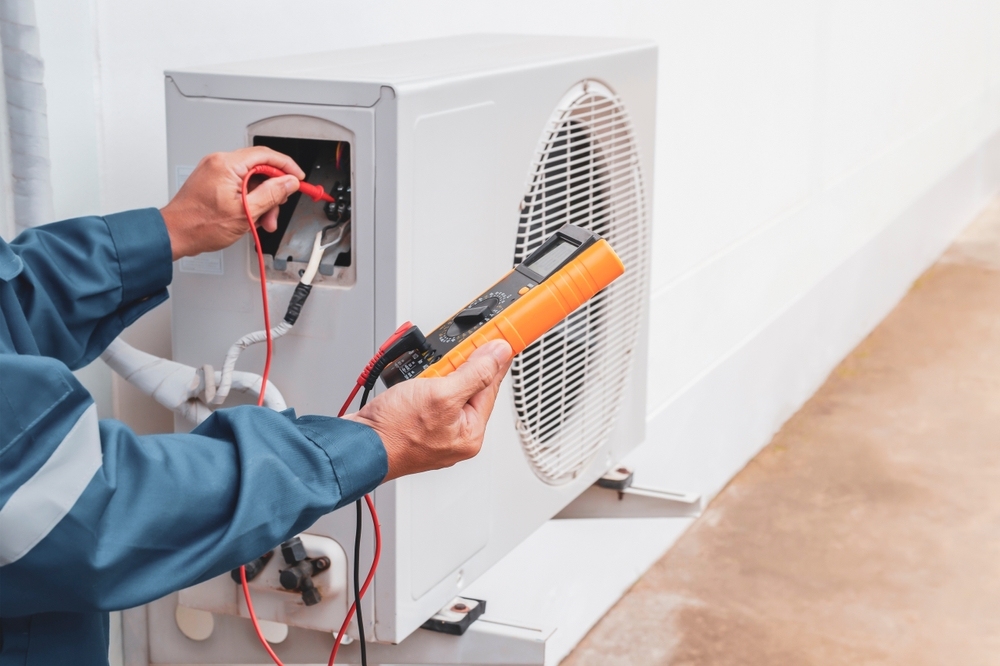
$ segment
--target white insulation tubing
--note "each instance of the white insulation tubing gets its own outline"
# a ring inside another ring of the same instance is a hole
[[[204,373],[198,369],[173,361],[160,358],[137,349],[118,338],[112,342],[101,356],[111,369],[142,392],[191,423],[197,424],[209,417],[214,409],[205,403],[200,397],[204,390]],[[241,393],[258,395],[263,378],[253,373],[245,372],[233,372],[231,379],[231,389]],[[281,392],[269,381],[265,395],[264,406],[280,411],[287,407]],[[213,373],[212,381],[219,381],[221,373]]]
[[[231,375],[230,394],[237,393],[246,395],[255,400],[259,395],[262,379],[261,375],[252,372],[234,371]],[[263,406],[280,412],[288,407],[279,390],[269,380]],[[216,370],[214,378],[217,384],[221,381],[221,372]]]
[[[214,398],[210,399],[210,404],[218,405],[223,403],[229,394],[237,361],[243,350],[255,344],[266,341],[267,337],[265,330],[259,330],[243,336],[232,345],[226,355],[215,391]],[[274,341],[283,336],[292,329],[292,325],[284,321],[271,329],[271,336]]]

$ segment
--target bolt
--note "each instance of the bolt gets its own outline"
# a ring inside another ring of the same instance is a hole
[[[300,538],[296,536],[281,544],[281,551],[284,559],[287,564],[295,564],[306,559],[307,555]]]
[[[458,612],[465,612],[469,610],[468,606],[462,603],[457,603],[451,607],[451,610]]]
[[[303,602],[307,606],[317,605],[322,599],[321,594],[317,588],[311,587],[303,590],[301,594]]]
[[[279,583],[287,590],[298,590],[307,576],[299,567],[294,566],[281,571],[279,575]]]

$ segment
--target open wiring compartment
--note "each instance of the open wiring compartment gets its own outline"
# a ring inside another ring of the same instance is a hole
[[[337,124],[314,117],[296,116],[280,116],[258,122],[248,128],[248,145],[268,147],[291,157],[306,174],[306,182],[321,185],[336,201],[331,204],[313,201],[296,191],[279,209],[277,231],[259,233],[265,260],[267,281],[297,283],[305,269],[318,233],[322,233],[321,243],[327,245],[314,285],[328,287],[351,287],[356,283],[357,275],[355,261],[357,255],[352,232],[352,197],[354,174],[352,158],[352,133]],[[258,263],[250,256],[249,269],[251,276],[259,280]]]

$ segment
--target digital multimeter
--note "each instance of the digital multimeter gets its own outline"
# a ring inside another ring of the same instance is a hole
[[[625,267],[606,240],[596,234],[571,224],[566,224],[509,273],[427,336],[422,349],[407,352],[386,367],[380,376],[387,387],[415,377],[438,377],[447,375],[464,363],[475,349],[492,340],[505,339],[516,355],[625,272]]]

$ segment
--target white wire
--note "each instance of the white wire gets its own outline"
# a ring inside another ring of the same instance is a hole
[[[339,245],[342,240],[348,224],[344,223],[340,228],[340,232],[336,238],[332,241],[324,244],[322,240],[324,234],[324,230],[320,230],[315,236],[313,246],[308,264],[301,277],[300,282],[310,286],[317,273],[324,254],[327,249],[334,246]]]
[[[267,335],[265,330],[259,330],[243,336],[232,345],[227,353],[221,370],[219,374],[219,380],[214,392],[214,396],[208,399],[208,395],[212,391],[206,391],[205,402],[209,404],[220,405],[224,403],[230,392],[232,385],[235,366],[242,351],[255,344],[266,341]],[[271,329],[271,336],[274,341],[283,336],[291,330],[292,325],[284,321]]]
[[[321,242],[323,234],[322,230],[316,233],[310,258],[306,268],[300,280],[303,284],[310,285],[319,269],[319,265],[323,255],[323,248]]]

